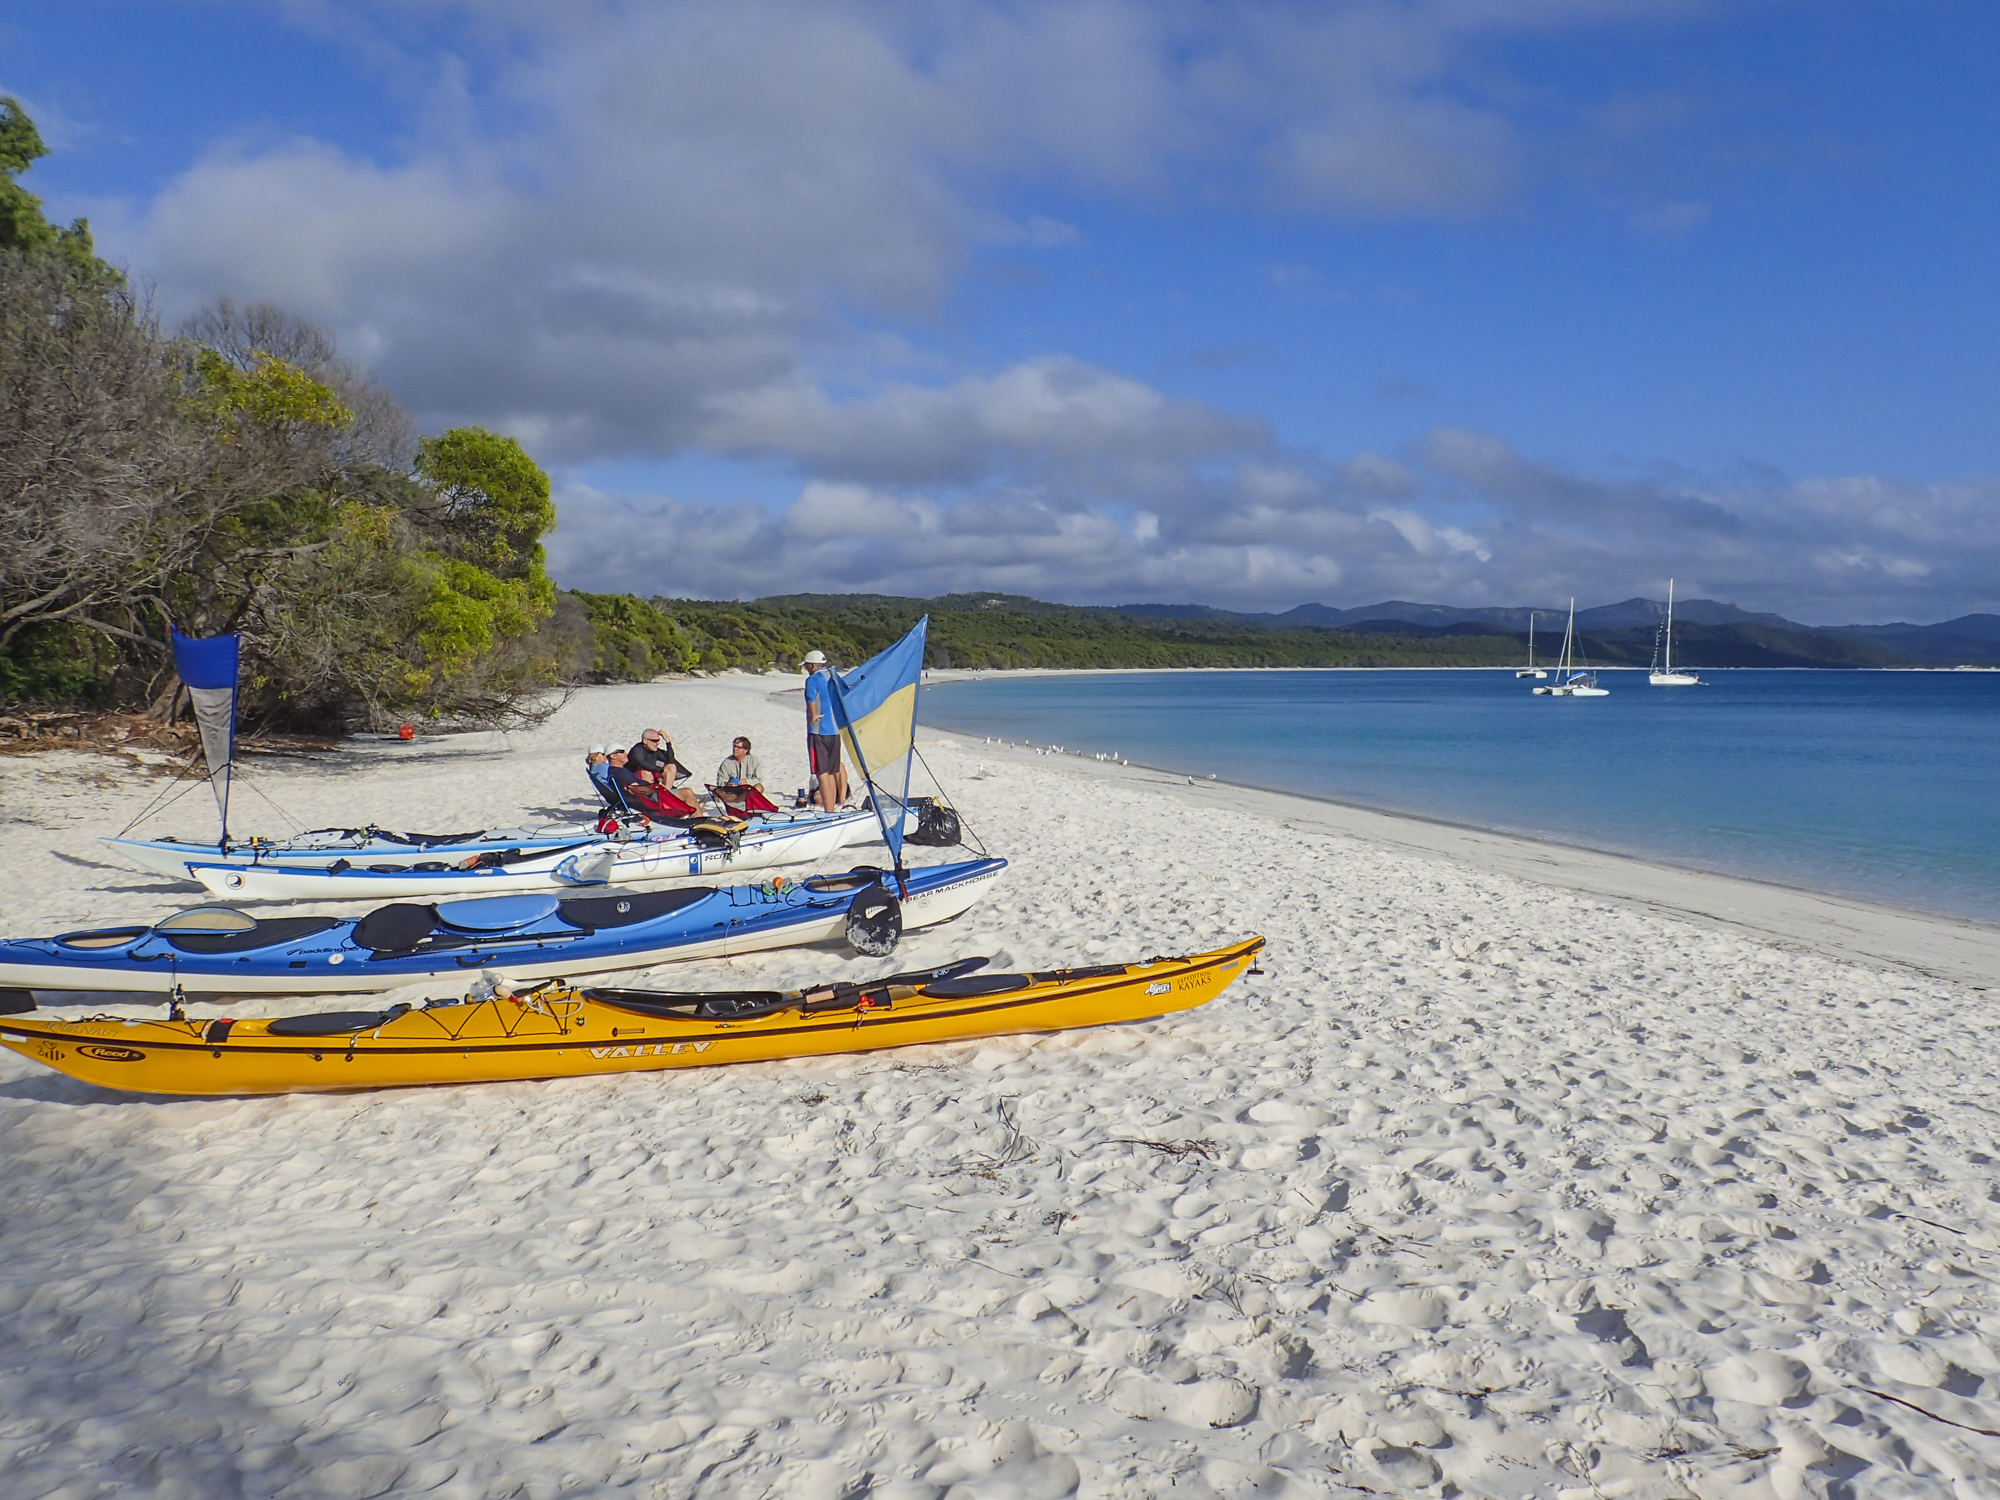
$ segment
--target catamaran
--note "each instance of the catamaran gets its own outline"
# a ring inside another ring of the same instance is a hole
[[[1554,684],[1532,688],[1534,695],[1578,697],[1598,697],[1609,696],[1609,690],[1598,686],[1596,673],[1578,669],[1574,651],[1574,599],[1570,600],[1569,617]]]
[[[1527,667],[1516,671],[1517,680],[1530,678],[1539,680],[1547,678],[1547,672],[1534,666],[1534,635],[1535,613],[1531,611],[1528,641]]]
[[[1674,581],[1670,579],[1666,614],[1660,638],[1656,643],[1655,659],[1648,680],[1653,686],[1678,686],[1705,685],[1697,675],[1684,672],[1677,673],[1673,670],[1671,658]]]

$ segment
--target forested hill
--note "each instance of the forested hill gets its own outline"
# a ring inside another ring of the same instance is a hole
[[[928,665],[959,668],[1374,667],[1486,667],[1518,665],[1526,655],[1527,635],[1476,620],[1436,628],[1395,621],[1370,621],[1337,628],[1270,625],[1210,616],[1175,618],[1058,604],[1007,594],[956,594],[925,600],[881,595],[780,595],[744,603],[574,593],[568,597],[589,616],[596,639],[595,678],[623,681],[675,670],[794,668],[810,648],[850,665],[886,647],[925,614],[930,615]],[[1676,661],[1689,666],[1881,667],[1919,664],[1918,659],[1879,643],[1823,632],[1740,623],[1676,626]],[[1655,631],[1639,628],[1596,632],[1580,638],[1582,657],[1600,666],[1644,666],[1651,660]],[[1546,658],[1558,643],[1543,635],[1536,642]]]

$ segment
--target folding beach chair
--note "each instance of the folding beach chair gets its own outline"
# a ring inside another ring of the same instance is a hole
[[[758,812],[775,812],[781,810],[753,786],[733,783],[722,785],[709,785],[707,789],[720,804],[739,817]]]
[[[626,803],[637,810],[655,818],[678,819],[700,818],[702,814],[699,808],[684,801],[672,790],[663,786],[635,783],[623,792]]]
[[[586,767],[588,777],[593,787],[607,807],[613,810],[627,810],[612,778],[608,764],[595,764]]]

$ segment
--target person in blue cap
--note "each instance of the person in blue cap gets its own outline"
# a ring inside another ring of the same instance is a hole
[[[841,762],[840,741],[834,710],[830,668],[823,652],[813,649],[803,658],[809,672],[804,689],[807,717],[807,745],[809,769],[817,784],[811,801],[825,811],[836,811],[846,800],[848,792],[847,776]]]

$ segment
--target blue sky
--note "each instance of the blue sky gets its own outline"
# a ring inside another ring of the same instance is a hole
[[[2000,98],[1986,77],[2000,34],[1993,6],[1937,0],[1327,0],[1312,4],[960,3],[621,5],[543,3],[29,4],[0,12],[0,87],[23,98],[54,148],[27,180],[58,215],[89,214],[105,251],[150,279],[169,322],[216,295],[271,301],[327,326],[432,429],[473,420],[521,435],[559,482],[552,564],[567,585],[679,594],[1004,588],[1085,603],[1167,598],[1260,609],[1412,598],[1466,604],[1596,602],[1677,588],[1825,623],[2000,610],[1999,354]]]

